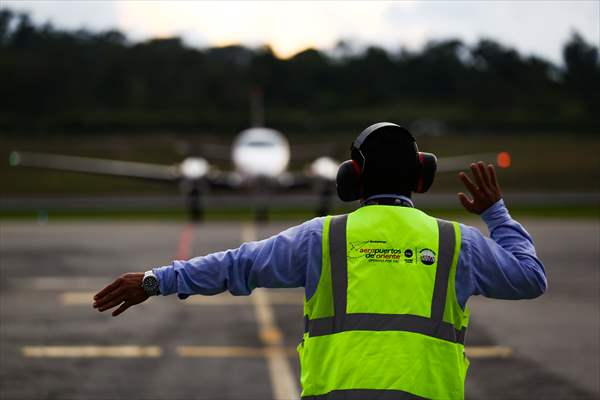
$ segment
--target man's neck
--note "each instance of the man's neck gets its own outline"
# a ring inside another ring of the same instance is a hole
[[[378,194],[376,195],[372,195],[361,201],[361,205],[396,205],[410,207],[415,207],[410,196],[398,194]]]

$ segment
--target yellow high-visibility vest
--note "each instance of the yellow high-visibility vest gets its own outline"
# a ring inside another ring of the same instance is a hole
[[[462,309],[457,301],[454,284],[461,239],[458,224],[433,218],[415,208],[381,205],[373,205],[360,208],[351,214],[325,218],[323,232],[321,277],[314,295],[304,303],[305,333],[298,348],[301,366],[302,399],[312,400],[323,399],[463,399],[465,378],[469,363],[464,353],[464,342],[469,313],[468,308]]]

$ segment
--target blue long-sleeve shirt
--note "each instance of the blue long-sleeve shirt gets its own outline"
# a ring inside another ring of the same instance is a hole
[[[159,279],[161,294],[166,295],[177,293],[181,299],[193,294],[213,295],[228,290],[235,295],[248,295],[255,287],[278,288],[304,287],[307,300],[315,293],[321,273],[323,218],[315,218],[264,240],[244,243],[238,248],[210,254],[185,261],[174,261],[172,265],[152,269]],[[489,229],[491,238],[486,238],[478,229],[460,223],[462,239],[456,274],[455,288],[458,301],[463,308],[470,296],[477,295],[501,299],[521,299],[538,297],[546,290],[546,279],[543,265],[536,255],[532,239],[525,229],[510,216],[502,199],[480,215]]]

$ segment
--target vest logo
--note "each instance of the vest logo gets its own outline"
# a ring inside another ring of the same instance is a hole
[[[413,253],[412,249],[406,249],[404,252],[404,256],[407,258],[412,258],[413,254]]]
[[[426,265],[430,265],[434,264],[436,259],[435,256],[435,252],[429,249],[424,249],[420,251],[420,259],[422,263]]]
[[[355,259],[360,258],[366,260],[367,262],[386,263],[397,263],[402,261],[403,250],[399,248],[385,247],[383,246],[388,246],[387,241],[381,240],[367,240],[365,241],[348,242],[349,249],[348,247],[347,257],[350,259]]]

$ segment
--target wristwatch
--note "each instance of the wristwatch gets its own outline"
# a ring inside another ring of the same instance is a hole
[[[144,290],[148,296],[160,295],[160,290],[159,281],[155,274],[151,270],[144,272],[144,275],[141,286]]]

